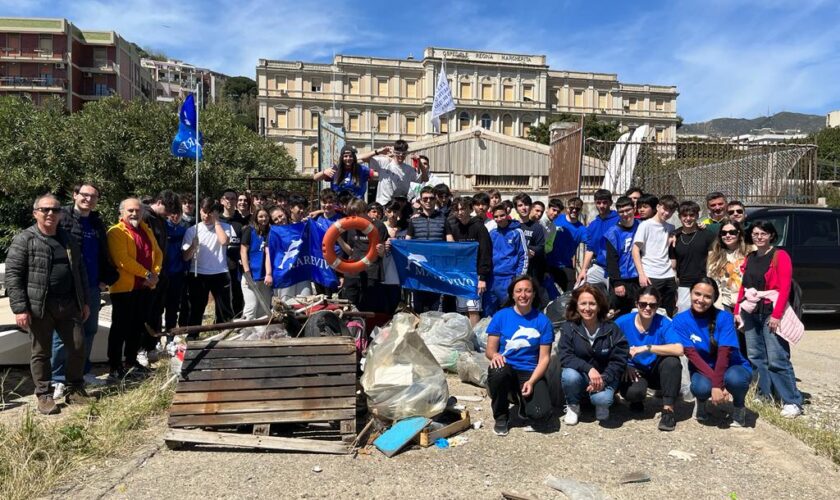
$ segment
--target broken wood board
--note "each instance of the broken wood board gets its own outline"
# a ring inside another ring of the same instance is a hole
[[[416,442],[423,447],[428,447],[434,444],[437,439],[442,438],[447,438],[465,430],[471,426],[471,421],[469,413],[467,410],[458,411],[450,409],[444,411],[444,418],[455,419],[440,429],[433,430],[426,428],[418,435]]]
[[[201,430],[168,429],[163,439],[171,446],[170,442],[202,444],[230,447],[240,447],[331,454],[348,454],[349,448],[344,444],[339,442],[297,438],[288,438],[271,436],[242,434]]]

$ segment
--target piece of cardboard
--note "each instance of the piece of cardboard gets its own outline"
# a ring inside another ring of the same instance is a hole
[[[399,452],[405,445],[413,440],[432,420],[424,417],[408,417],[397,422],[374,441],[374,446],[389,458]]]

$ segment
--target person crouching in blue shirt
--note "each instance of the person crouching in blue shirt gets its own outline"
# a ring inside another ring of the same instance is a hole
[[[494,432],[500,436],[508,435],[509,425],[509,395],[518,403],[520,417],[531,419],[536,429],[544,429],[551,414],[552,407],[547,384],[544,378],[549,363],[554,334],[550,320],[539,309],[539,299],[536,295],[536,284],[533,278],[527,275],[520,275],[513,279],[508,286],[508,300],[505,307],[495,314],[487,328],[488,341],[485,355],[490,361],[487,384],[492,401],[491,405],[495,421]]]
[[[619,328],[611,321],[605,320],[609,307],[605,295],[598,286],[587,283],[573,291],[566,313],[566,322],[562,324],[559,348],[562,370],[561,381],[567,404],[564,421],[568,426],[577,424],[580,413],[580,401],[588,394],[590,400],[595,407],[595,419],[602,423],[609,418],[609,407],[613,404],[614,395],[625,372],[628,355],[628,342]]]
[[[683,347],[680,338],[673,334],[670,327],[672,322],[666,315],[656,313],[662,299],[656,287],[649,286],[639,291],[636,303],[638,310],[619,317],[615,322],[628,341],[630,359],[618,391],[630,404],[631,411],[643,412],[648,386],[662,391],[663,409],[658,427],[661,431],[673,431],[676,426],[674,411],[674,405],[680,391],[681,384],[682,366],[679,356],[683,356]]]

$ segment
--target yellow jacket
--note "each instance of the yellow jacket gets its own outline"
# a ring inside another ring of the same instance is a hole
[[[153,251],[153,269],[147,269],[137,262],[137,248],[134,240],[124,222],[121,220],[116,224],[110,227],[107,232],[108,246],[111,257],[119,273],[119,278],[110,288],[110,293],[120,293],[129,292],[134,289],[135,277],[144,278],[149,270],[156,274],[160,274],[162,266],[163,254],[150,228],[141,220],[139,228],[144,232],[151,242]]]

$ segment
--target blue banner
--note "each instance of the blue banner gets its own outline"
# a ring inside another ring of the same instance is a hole
[[[199,159],[203,161],[203,135],[197,131],[196,111],[194,95],[190,94],[182,104],[179,113],[179,129],[177,134],[173,140],[171,146],[171,152],[175,157],[190,158],[195,158],[197,153]]]
[[[339,285],[335,274],[323,257],[321,246],[325,233],[332,222],[321,219],[315,220],[309,220],[303,222],[271,227],[268,243],[272,268],[273,288],[285,288],[302,281],[312,281],[333,289]]]
[[[478,299],[477,288],[478,281],[477,266],[478,242],[446,242],[392,239],[391,244],[391,253],[403,288],[428,291],[472,299]]]

